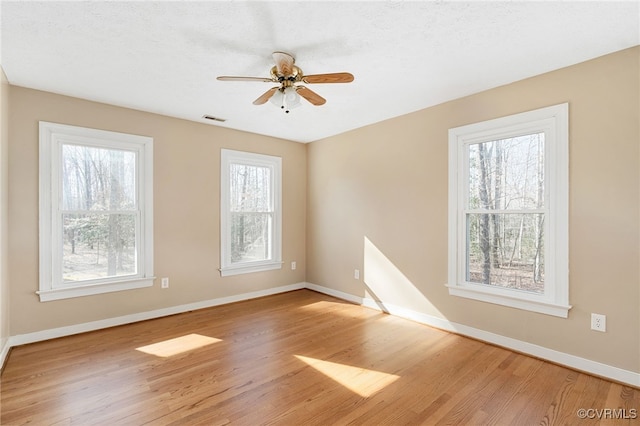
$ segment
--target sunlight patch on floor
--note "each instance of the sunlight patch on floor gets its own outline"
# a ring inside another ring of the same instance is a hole
[[[338,303],[331,301],[317,301],[319,302],[315,302],[296,307],[296,309],[302,310],[321,311],[325,312],[328,309],[335,308],[335,307]]]
[[[325,313],[330,311],[332,314],[339,315],[352,318],[354,317],[353,311],[346,309],[352,304],[345,302],[323,301],[320,301],[301,306],[295,308],[302,311],[319,312]]]
[[[206,346],[221,341],[221,339],[212,338],[198,334],[190,334],[187,335],[167,340],[153,344],[136,348],[138,351],[153,355],[160,357],[169,357]]]
[[[341,364],[298,355],[295,355],[295,357],[336,382],[363,397],[369,397],[381,390],[398,379],[400,376],[368,369]]]

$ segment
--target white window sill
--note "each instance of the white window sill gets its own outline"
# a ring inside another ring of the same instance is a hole
[[[265,262],[246,264],[229,266],[225,267],[219,269],[222,277],[257,272],[280,269],[282,268],[283,262],[281,261],[274,262]]]
[[[93,295],[126,290],[148,287],[152,287],[155,276],[148,278],[142,278],[113,282],[67,287],[35,292],[39,295],[41,302],[65,299]]]
[[[515,295],[503,294],[498,293],[499,289],[485,289],[480,286],[466,287],[451,285],[447,285],[450,295],[491,303],[540,313],[564,318],[568,318],[568,311],[573,307],[570,305],[566,305],[550,302],[546,300],[534,300],[535,296],[530,296],[525,299]],[[504,293],[508,293],[507,289]]]

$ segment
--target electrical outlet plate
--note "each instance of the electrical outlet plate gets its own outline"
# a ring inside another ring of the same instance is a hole
[[[169,286],[169,278],[162,278],[161,281],[161,288],[168,288]]]
[[[360,277],[360,271],[357,269],[355,269],[354,272],[354,279],[359,279]]]
[[[591,316],[591,329],[593,330],[602,332],[606,332],[606,316],[601,314],[592,313]]]
[[[291,270],[296,270],[297,266],[297,265],[296,261],[292,261],[291,264]]]

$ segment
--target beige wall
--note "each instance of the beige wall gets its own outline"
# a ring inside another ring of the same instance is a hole
[[[10,330],[12,336],[250,292],[301,282],[305,280],[306,148],[301,144],[143,112],[101,104],[19,87],[11,86],[9,200],[11,223],[9,234],[9,252],[11,293]],[[38,124],[40,120],[154,137],[154,267],[156,277],[170,277],[170,289],[160,289],[158,282],[150,288],[41,303],[35,292],[38,288]],[[285,264],[282,270],[221,278],[217,269],[219,264],[219,169],[221,148],[238,149],[283,157],[283,258]],[[298,268],[292,272],[288,266],[294,259]]]
[[[640,122],[639,46],[600,58],[433,107],[313,143],[308,145],[307,282],[363,297],[374,292],[383,302],[631,371],[640,372],[640,280],[639,267]],[[447,129],[564,102],[570,103],[570,301],[573,307],[566,319],[450,296],[444,285],[447,280]],[[591,312],[607,314],[607,333],[590,331]],[[364,280],[354,280],[353,271],[357,268],[363,271]]]
[[[9,113],[9,85],[5,74],[0,66],[0,353],[2,352],[9,335],[9,309],[10,309],[8,275],[8,163],[8,145],[9,137],[8,133]],[[0,357],[0,364],[2,360]]]

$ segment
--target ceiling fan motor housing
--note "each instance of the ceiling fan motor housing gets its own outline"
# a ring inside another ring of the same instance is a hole
[[[288,75],[283,75],[279,73],[276,66],[272,67],[270,73],[274,81],[277,81],[283,84],[283,87],[288,87],[294,84],[293,83],[301,81],[304,74],[300,68],[294,65],[292,67],[292,72]]]

